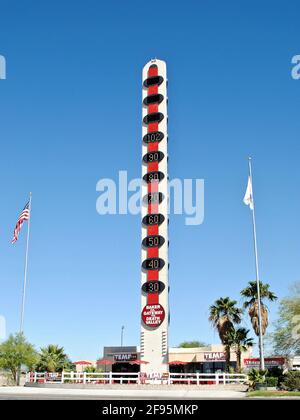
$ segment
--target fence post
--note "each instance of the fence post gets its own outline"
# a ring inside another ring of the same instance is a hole
[[[215,375],[215,381],[216,385],[219,385],[219,375],[217,372]]]
[[[83,384],[86,384],[86,372],[83,372]]]
[[[196,375],[197,381],[197,385],[200,385],[199,378],[199,372],[197,372]]]
[[[37,375],[36,371],[35,373],[34,371],[34,383],[36,383]]]
[[[109,375],[109,384],[112,384],[112,373],[110,370]]]
[[[61,382],[63,385],[64,381],[64,371],[62,371],[61,376]]]

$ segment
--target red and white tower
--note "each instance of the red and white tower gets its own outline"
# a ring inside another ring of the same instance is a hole
[[[141,359],[150,363],[143,365],[143,371],[148,374],[161,374],[168,371],[168,331],[169,317],[168,296],[169,292],[168,281],[168,272],[169,268],[168,259],[168,151],[167,147],[168,141],[167,125],[168,121],[167,106],[167,83],[166,62],[154,59],[147,63],[143,70],[143,110],[142,175],[143,179],[142,194],[142,243],[141,306],[142,310],[141,317]]]

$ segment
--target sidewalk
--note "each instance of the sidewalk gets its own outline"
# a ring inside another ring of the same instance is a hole
[[[158,389],[129,389],[125,386],[121,389],[77,389],[47,388],[15,387],[0,387],[0,399],[73,399],[87,399],[120,400],[120,399],[127,400],[149,399],[153,400],[176,399],[218,399],[239,399],[245,397],[245,392],[221,389],[219,390],[214,389],[209,390],[170,389],[166,390]]]

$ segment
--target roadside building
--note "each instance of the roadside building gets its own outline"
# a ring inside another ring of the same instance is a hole
[[[206,347],[192,348],[169,348],[169,362],[179,360],[188,364],[181,366],[183,372],[216,373],[225,371],[226,363],[224,348],[224,346],[220,344],[213,344]],[[237,359],[235,352],[231,350],[230,359],[230,364],[233,369],[236,369]],[[243,353],[241,362],[243,367],[243,357],[251,357],[251,347],[247,352]],[[174,372],[179,371],[180,366],[172,366],[172,363],[169,370]]]
[[[300,356],[294,356],[291,361],[292,366],[292,370],[299,371],[300,371]]]
[[[169,348],[169,368],[170,372],[181,372],[190,373],[188,372],[210,373],[225,372],[225,357],[224,346],[220,344],[214,344],[206,347],[192,348]],[[140,363],[140,351],[138,346],[130,346],[126,347],[122,347],[104,347],[103,352],[103,358],[97,361],[97,367],[103,369],[102,361],[106,361],[105,365],[107,371],[120,372],[134,372],[143,371],[143,367]],[[243,361],[252,358],[251,347],[249,350],[242,355],[242,368],[245,368]],[[236,369],[236,354],[232,350],[230,358],[231,368]],[[172,365],[172,362],[183,362],[179,364]],[[112,361],[109,365],[107,361]]]
[[[225,371],[225,358],[224,347],[220,344],[214,344],[206,347],[194,348],[169,348],[169,362],[171,363],[169,368],[170,372],[198,373],[216,373]],[[84,372],[88,366],[92,366],[107,372],[136,372],[143,371],[143,366],[140,362],[140,351],[138,346],[112,346],[103,348],[103,357],[97,361],[93,360],[80,360],[72,363],[76,366],[76,372]],[[267,369],[278,367],[284,371],[289,370],[300,370],[300,355],[289,359],[285,357],[274,356],[265,358],[265,365]],[[259,358],[252,358],[251,347],[250,349],[242,354],[241,364],[243,371],[248,371],[253,368],[258,369],[260,364]],[[231,352],[230,362],[233,369],[236,369],[236,354]],[[183,363],[172,365],[172,362],[179,362]]]

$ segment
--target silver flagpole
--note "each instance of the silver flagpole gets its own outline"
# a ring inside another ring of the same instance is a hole
[[[28,260],[29,240],[30,230],[31,214],[31,210],[32,194],[30,191],[29,204],[29,215],[27,232],[26,249],[25,259],[24,278],[23,288],[22,299],[21,314],[20,329],[20,333],[22,334],[24,330],[24,320],[25,304],[26,294],[27,278]]]
[[[254,198],[253,187],[252,168],[251,157],[249,157],[249,174],[251,182],[252,197],[252,203],[253,207],[252,214],[253,227],[254,249],[255,256],[256,274],[257,290],[258,308],[259,330],[259,342],[260,364],[260,369],[265,370],[264,355],[264,350],[262,330],[262,322],[261,307],[260,284],[259,269],[258,256],[257,243],[256,226],[255,209]]]

